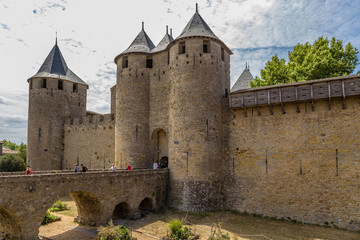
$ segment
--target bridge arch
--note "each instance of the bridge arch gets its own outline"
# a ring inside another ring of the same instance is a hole
[[[115,208],[113,212],[112,218],[115,219],[121,219],[128,218],[130,216],[131,210],[129,206],[126,202],[121,202],[115,206]]]
[[[88,192],[80,191],[76,191],[71,193],[70,194],[70,195],[75,202],[78,210],[77,222],[87,225],[90,225],[95,226],[101,217],[101,204],[98,198],[93,194]]]
[[[149,211],[153,209],[153,202],[151,198],[146,197],[146,198],[143,199],[139,205],[139,210],[144,211]]]
[[[15,214],[5,208],[0,206],[0,239],[23,239],[22,232],[20,226],[20,224]]]

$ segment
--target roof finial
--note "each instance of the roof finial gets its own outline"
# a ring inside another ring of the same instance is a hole
[[[196,13],[198,13],[198,3],[196,3]]]
[[[172,36],[172,28],[170,28],[170,36]]]
[[[142,30],[144,30],[144,21],[142,21]]]
[[[166,34],[168,34],[168,25],[166,25]]]
[[[245,69],[247,69],[247,61],[246,64]]]
[[[57,29],[56,32],[56,38],[55,45],[57,45]]]

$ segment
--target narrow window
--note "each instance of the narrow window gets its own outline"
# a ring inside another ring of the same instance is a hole
[[[228,90],[229,89],[225,88],[224,95],[223,97],[225,98],[229,98]]]
[[[152,57],[147,57],[146,62],[146,68],[152,68],[153,64],[153,60]]]
[[[58,90],[63,90],[63,81],[62,80],[58,80]]]
[[[179,54],[184,54],[186,51],[185,42],[180,42],[179,45]]]
[[[42,88],[47,88],[47,79],[42,79]]]
[[[210,53],[210,42],[206,40],[204,40],[203,43],[203,53]]]
[[[30,80],[29,83],[29,88],[32,89],[32,82],[34,81]]]
[[[39,128],[38,131],[38,139],[42,138],[41,137],[41,128]]]
[[[168,50],[167,59],[167,63],[169,66],[170,60],[170,52]]]
[[[78,87],[76,83],[74,83],[73,86],[73,92],[77,93],[76,92],[78,91]]]
[[[221,58],[223,62],[224,60],[224,48],[222,46],[221,51]]]
[[[128,57],[123,57],[122,60],[122,68],[128,68]]]

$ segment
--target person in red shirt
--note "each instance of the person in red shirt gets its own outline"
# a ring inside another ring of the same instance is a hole
[[[34,173],[29,166],[27,166],[26,173],[26,175],[32,175],[30,174]]]
[[[131,170],[131,167],[130,162],[129,162],[126,168],[126,170]]]

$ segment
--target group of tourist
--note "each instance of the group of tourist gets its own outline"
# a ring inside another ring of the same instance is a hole
[[[75,164],[75,172],[84,172],[88,171],[88,168],[82,164],[81,163],[80,168],[78,164]]]

